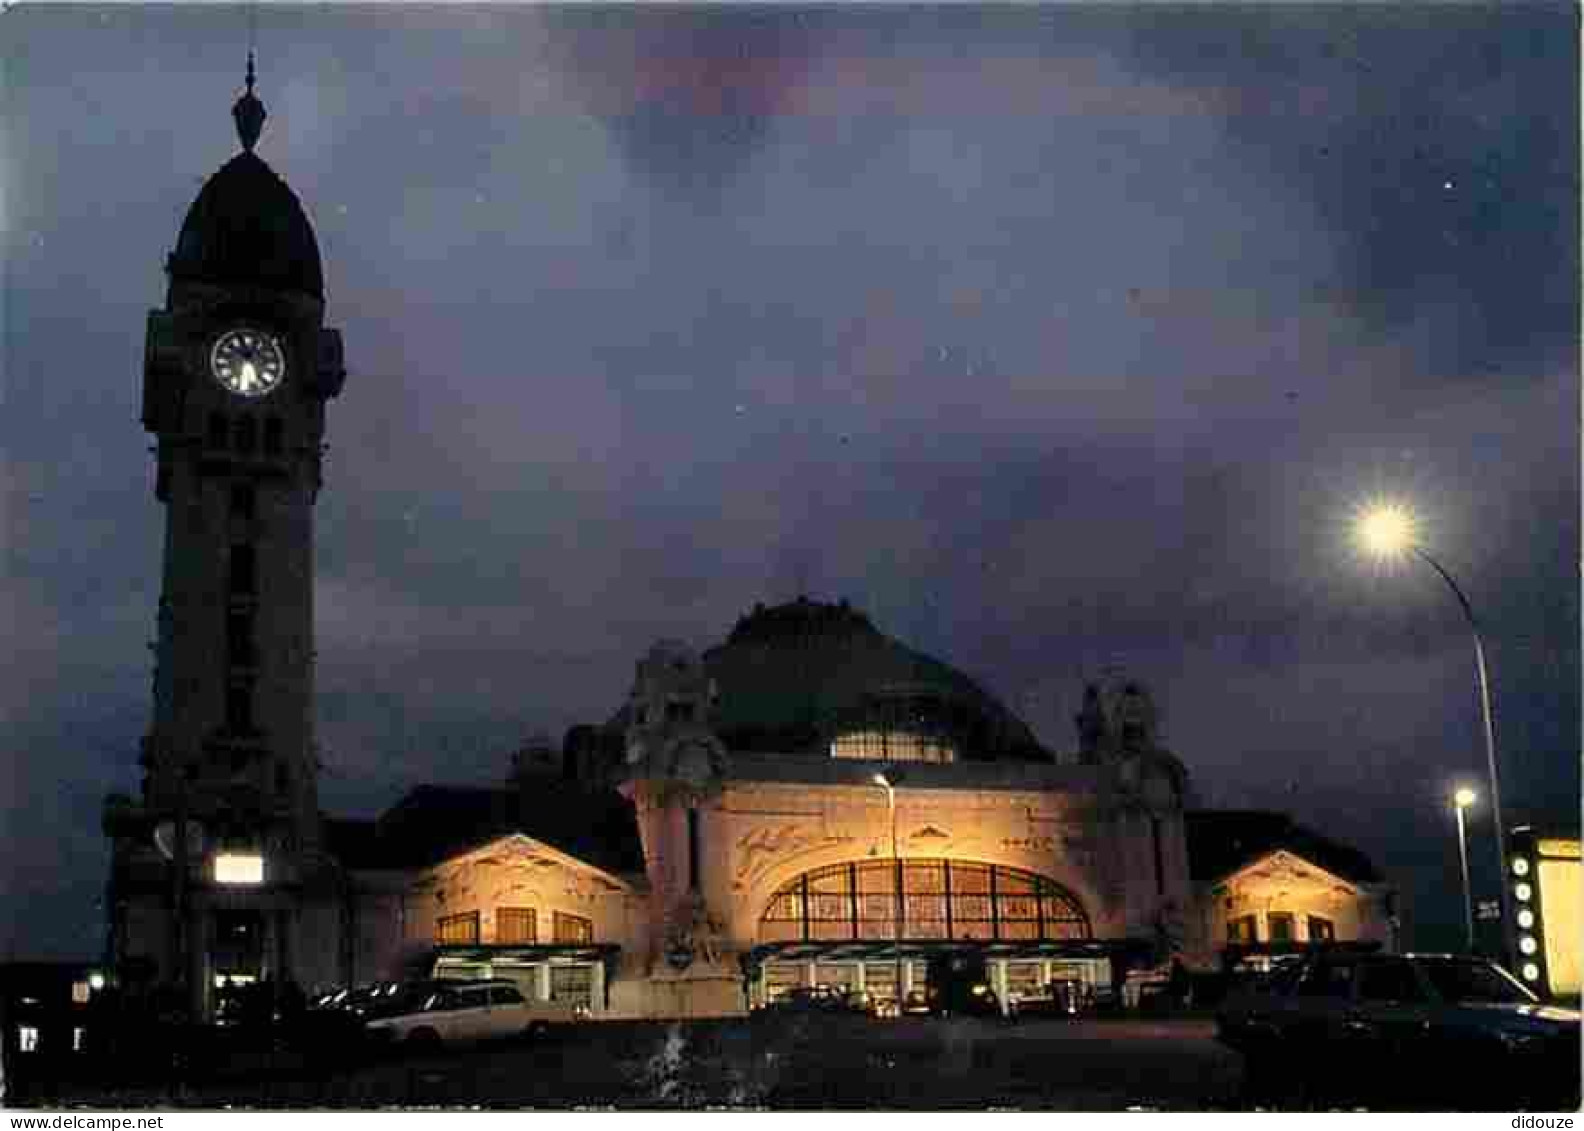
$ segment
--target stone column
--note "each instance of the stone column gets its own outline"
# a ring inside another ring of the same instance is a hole
[[[913,965],[911,961],[904,961],[901,965],[901,984],[898,989],[899,1003],[904,1000],[913,987]]]
[[[605,969],[603,961],[595,961],[591,967],[590,996],[590,1009],[595,1012],[603,1013],[605,1009]]]
[[[991,971],[992,989],[996,993],[1002,1014],[1006,1014],[1008,1010],[1008,964],[1006,959],[997,959],[992,962]]]
[[[536,966],[536,995],[539,1001],[549,1001],[551,994],[551,976],[550,965],[548,961]]]
[[[808,987],[812,987],[816,985],[817,973],[816,964],[813,960],[805,963],[804,970],[804,979],[803,984]]]

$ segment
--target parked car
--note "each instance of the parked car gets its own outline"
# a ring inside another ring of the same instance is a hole
[[[1251,1096],[1283,1103],[1329,1102],[1503,1108],[1578,1104],[1580,1080],[1580,1012],[1543,1005],[1515,978],[1488,960],[1452,955],[1363,955],[1321,953],[1228,996],[1217,1016],[1217,1038],[1243,1054]]]
[[[434,983],[426,994],[403,998],[403,1003],[366,1021],[365,1032],[379,1043],[428,1046],[512,1037],[537,1037],[548,1033],[552,1028],[573,1023],[581,1017],[582,1011],[567,1002],[528,1001],[514,983],[508,980],[483,980],[475,981],[441,981]]]

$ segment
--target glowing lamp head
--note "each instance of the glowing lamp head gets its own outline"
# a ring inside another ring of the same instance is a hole
[[[1477,800],[1477,794],[1471,788],[1463,787],[1456,790],[1453,798],[1455,806],[1459,809],[1466,809],[1474,805]]]
[[[1538,965],[1534,963],[1527,963],[1522,968],[1521,973],[1525,980],[1533,982],[1538,980],[1540,976],[1540,971]]]
[[[90,973],[87,979],[90,989],[96,992],[102,990],[106,983],[104,974],[98,971],[95,971]]]
[[[1402,505],[1394,502],[1380,502],[1369,505],[1358,517],[1355,533],[1357,544],[1363,552],[1378,559],[1394,559],[1407,552],[1416,543],[1416,522],[1412,512]]]

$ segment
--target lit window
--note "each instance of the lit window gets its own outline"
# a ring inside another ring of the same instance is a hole
[[[832,758],[879,761],[907,762],[948,763],[957,761],[956,748],[942,739],[928,735],[894,730],[866,730],[851,732],[840,736],[831,743],[830,752]]]
[[[560,912],[554,912],[553,917],[554,941],[559,944],[586,944],[593,942],[593,926],[590,919]]]
[[[480,940],[479,922],[480,918],[478,911],[440,917],[437,923],[436,941],[441,944],[462,945],[477,945]]]
[[[1256,919],[1254,915],[1246,915],[1229,920],[1227,926],[1227,938],[1229,943],[1238,944],[1245,944],[1257,941]]]
[[[39,1031],[35,1026],[21,1025],[18,1029],[18,1046],[20,1052],[37,1052],[39,1041]]]
[[[496,910],[495,924],[496,942],[503,944],[532,944],[537,942],[536,913],[534,908],[502,907]]]
[[[90,998],[91,988],[88,982],[86,980],[74,982],[72,986],[71,997],[74,1004],[86,1004]]]
[[[263,883],[264,862],[262,856],[256,853],[220,853],[214,857],[214,881],[219,884],[254,885]]]
[[[1289,942],[1294,940],[1294,919],[1292,913],[1278,912],[1271,912],[1267,917],[1269,940],[1274,943]]]
[[[929,940],[1053,940],[1090,938],[1089,920],[1075,900],[1055,883],[1037,874],[998,865],[935,859],[902,861],[869,860],[829,866],[799,876],[774,893],[761,916],[760,941],[880,941],[898,938],[897,911],[902,911],[902,937]],[[899,870],[903,876],[900,901],[896,883]]]
[[[1310,915],[1307,920],[1309,941],[1320,942],[1329,942],[1335,940],[1335,928],[1333,922],[1322,917]]]
[[[84,1051],[85,1045],[85,1038],[86,1032],[84,1027],[78,1026],[73,1028],[72,1046],[73,1052],[80,1052]]]

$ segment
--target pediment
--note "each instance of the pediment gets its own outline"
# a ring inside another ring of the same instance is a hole
[[[1356,894],[1361,890],[1358,885],[1323,868],[1290,849],[1282,848],[1266,853],[1248,862],[1215,883],[1217,888],[1233,888],[1242,883],[1253,881],[1305,883],[1327,888],[1340,888]]]
[[[432,874],[454,874],[466,870],[514,869],[548,877],[558,872],[567,874],[568,878],[607,892],[633,894],[633,886],[618,876],[523,833],[510,833],[439,862],[431,870]]]

